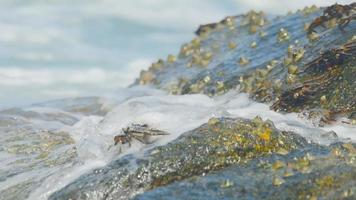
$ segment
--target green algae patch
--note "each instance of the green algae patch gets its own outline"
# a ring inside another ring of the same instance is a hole
[[[196,178],[191,178],[146,192],[136,197],[135,199],[154,199],[159,195],[166,197],[168,196],[174,199],[198,199],[200,198],[209,200],[218,199],[222,197],[228,199],[355,199],[356,195],[355,181],[356,175],[356,165],[354,152],[355,144],[349,143],[337,143],[328,147],[324,146],[311,146],[301,149],[294,150],[286,155],[280,155],[272,154],[268,156],[251,159],[247,162],[239,165],[233,165],[210,174]],[[222,183],[226,183],[229,187],[221,187]],[[334,153],[337,148],[337,154]]]
[[[255,158],[261,158],[281,152],[287,154],[291,151],[301,148],[312,146],[313,144],[307,142],[303,137],[291,132],[284,132],[277,130],[270,121],[263,121],[259,116],[254,119],[250,120],[238,118],[237,119],[227,118],[212,118],[205,124],[191,131],[185,133],[175,140],[167,145],[154,148],[138,158],[133,163],[134,158],[120,159],[117,163],[113,163],[100,172],[84,176],[84,181],[87,185],[82,185],[83,181],[71,184],[64,189],[66,197],[75,199],[87,193],[94,195],[93,198],[105,198],[134,197],[136,194],[190,178],[197,177],[221,170],[229,166],[244,164]],[[92,179],[105,179],[105,184],[99,180],[101,189],[93,186]],[[229,188],[233,186],[230,182],[223,184],[220,181],[219,188]],[[105,191],[101,193],[92,193],[89,191],[101,190]]]
[[[267,155],[281,150],[288,151],[307,144],[305,140],[296,136],[294,140],[290,140],[288,134],[294,134],[277,131],[270,122],[264,121],[258,117],[252,120],[234,119],[220,119],[214,118],[209,120],[208,124],[198,128],[190,135],[186,135],[182,138],[178,140],[179,142],[163,147],[159,147],[159,153],[155,154],[152,160],[160,159],[160,162],[152,162],[151,167],[155,169],[167,169],[170,173],[162,173],[152,174],[153,181],[151,187],[152,188],[163,185],[192,176],[199,176],[210,171],[220,169],[230,165],[242,162],[245,163],[250,159]],[[175,169],[175,165],[180,167]]]

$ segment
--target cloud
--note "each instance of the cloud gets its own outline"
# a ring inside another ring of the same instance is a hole
[[[24,86],[47,86],[55,84],[84,84],[99,85],[111,87],[126,86],[130,84],[134,81],[134,78],[138,76],[140,69],[147,67],[150,62],[143,60],[139,60],[132,63],[128,66],[129,69],[128,73],[122,72],[123,71],[108,70],[97,67],[98,68],[80,69],[82,68],[70,69],[26,69],[14,67],[0,68],[0,87],[5,86],[23,87]],[[113,83],[115,83],[115,86],[109,86]]]
[[[264,11],[271,14],[284,14],[290,11],[294,11],[300,8],[314,4],[318,6],[325,6],[333,4],[336,2],[344,4],[354,2],[351,0],[296,0],[294,1],[278,0],[203,0],[137,0],[133,1],[121,0],[106,0],[99,3],[96,1],[85,9],[91,12],[96,12],[105,10],[105,12],[116,15],[116,16],[148,25],[162,28],[166,28],[182,30],[193,30],[200,24],[208,23],[220,20],[228,15],[234,15],[246,12],[251,9]]]
[[[331,0],[293,0],[295,1],[289,0],[290,1],[282,0],[235,0],[236,3],[242,5],[245,9],[249,9],[262,10],[268,13],[277,14],[284,14],[288,12],[289,11],[294,11],[298,9],[302,8],[306,6],[310,6],[314,4],[318,6],[328,6],[333,4],[337,2],[341,4],[348,4],[353,2],[353,0],[337,0],[339,1]]]

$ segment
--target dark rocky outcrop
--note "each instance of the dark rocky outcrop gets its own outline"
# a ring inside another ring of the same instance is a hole
[[[244,15],[228,17],[220,22],[200,27],[198,36],[189,43],[183,45],[177,59],[171,55],[167,61],[160,60],[152,65],[148,71],[143,71],[136,84],[152,85],[158,88],[164,89],[174,94],[202,93],[212,96],[221,94],[231,90],[239,90],[250,94],[253,99],[262,102],[273,103],[272,109],[284,112],[307,112],[310,118],[322,118],[322,123],[329,122],[339,115],[347,117],[355,122],[355,93],[356,83],[353,75],[355,71],[355,22],[351,21],[341,30],[338,26],[351,16],[354,12],[343,13],[339,18],[328,17],[323,26],[317,26],[313,32],[308,32],[308,28],[315,18],[323,15],[324,8],[320,9],[312,6],[286,16],[273,18],[267,16],[261,12],[250,12]],[[332,6],[326,9],[331,10],[339,7]]]

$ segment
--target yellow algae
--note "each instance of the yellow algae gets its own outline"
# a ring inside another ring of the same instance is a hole
[[[328,187],[332,187],[334,182],[334,178],[331,176],[324,176],[326,177],[319,178],[315,180],[315,182],[318,186],[323,188]]]
[[[267,142],[270,141],[271,137],[271,132],[273,131],[269,128],[266,128],[260,135],[259,133],[259,137],[263,140]]]

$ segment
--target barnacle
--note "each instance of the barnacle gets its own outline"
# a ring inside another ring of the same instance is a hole
[[[265,14],[262,12],[251,11],[247,13],[244,20],[243,25],[247,25],[250,33],[252,34],[257,32],[259,28],[265,25],[266,23],[266,21]]]
[[[230,49],[235,49],[237,46],[235,42],[231,41],[228,43],[229,50]]]
[[[169,54],[171,55],[168,55],[167,60],[169,63],[174,63],[175,62],[177,58],[173,55]]]
[[[279,177],[274,177],[272,183],[274,186],[278,186],[282,185],[285,181],[281,178]]]
[[[267,33],[263,31],[260,31],[259,34],[260,37],[263,38],[267,36]]]
[[[279,31],[277,39],[279,43],[280,42],[288,41],[290,38],[289,34],[287,30],[283,28],[282,27]]]
[[[156,62],[151,64],[150,68],[149,69],[149,70],[153,70],[154,71],[162,69],[164,65],[164,61],[161,59],[160,59]]]
[[[295,65],[289,65],[288,68],[288,73],[291,74],[296,74],[298,71],[298,67]]]
[[[155,80],[155,76],[152,72],[148,71],[142,70],[140,76],[140,80],[139,82],[141,85],[145,85],[151,83]]]
[[[250,61],[246,58],[244,57],[240,57],[239,60],[239,64],[243,66],[243,65],[247,65]]]
[[[251,48],[256,48],[257,46],[257,44],[254,40],[250,45]]]

